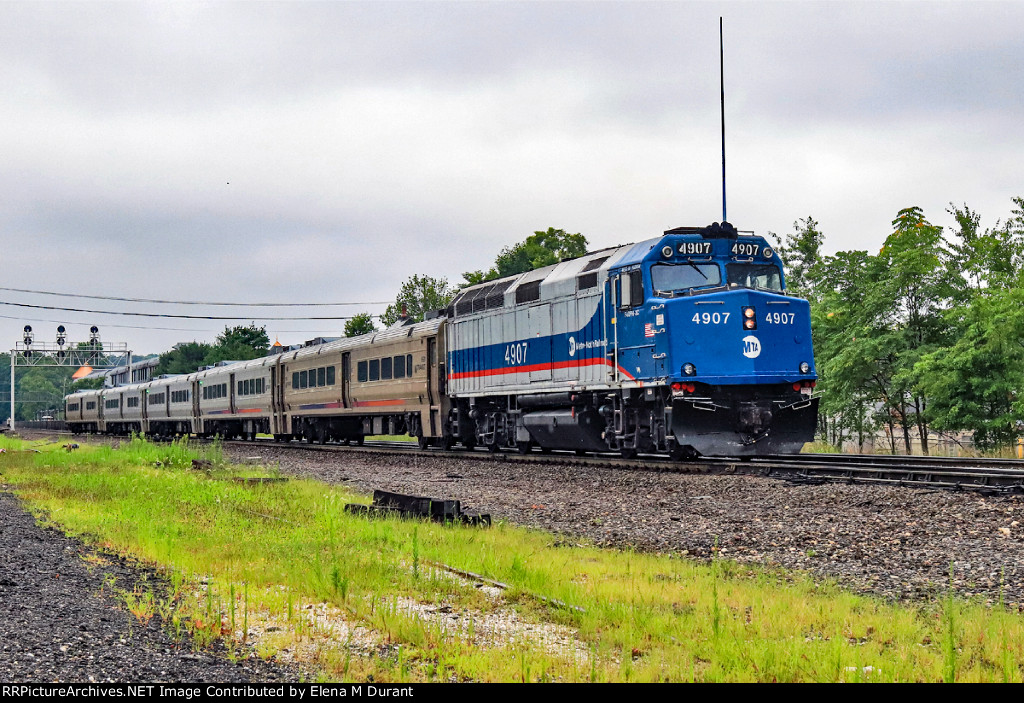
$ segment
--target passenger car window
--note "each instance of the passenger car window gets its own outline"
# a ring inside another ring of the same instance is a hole
[[[368,368],[367,361],[359,361],[357,367],[357,380],[360,382],[366,382],[368,379]]]

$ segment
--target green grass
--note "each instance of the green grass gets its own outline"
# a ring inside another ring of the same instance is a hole
[[[327,679],[395,681],[423,680],[532,681],[1021,681],[1024,656],[1024,623],[1017,614],[949,599],[916,607],[893,606],[797,575],[718,560],[709,565],[671,555],[602,549],[502,523],[488,529],[353,516],[342,509],[347,501],[368,501],[341,488],[304,480],[248,485],[233,478],[269,475],[262,468],[225,466],[217,444],[201,451],[184,442],[161,446],[134,439],[117,449],[91,445],[69,454],[56,445],[31,445],[0,438],[0,475],[40,518],[103,548],[130,555],[166,570],[168,587],[120,592],[128,608],[142,618],[160,615],[174,633],[190,632],[199,646],[220,637],[233,649],[251,646],[263,657],[285,648],[304,655]],[[522,622],[559,627],[571,646],[556,648],[522,634],[510,638],[485,632],[486,617],[496,609],[513,611]],[[511,585],[497,605],[471,583],[433,567],[439,562]],[[415,604],[442,605],[480,626],[471,633],[454,631],[443,618],[423,618],[409,608]],[[378,645],[370,656],[346,646],[356,625],[370,632]],[[308,617],[325,603],[338,615],[332,622]],[[211,465],[193,470],[192,458],[205,458]],[[250,641],[250,627],[262,633]],[[103,569],[99,556],[90,568]]]
[[[364,438],[369,441],[393,441],[416,442],[418,438],[408,435],[371,435]]]

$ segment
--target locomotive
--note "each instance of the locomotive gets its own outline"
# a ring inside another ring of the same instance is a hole
[[[679,458],[702,455],[743,457],[798,452],[816,431],[818,401],[808,302],[786,294],[781,259],[762,237],[740,233],[726,222],[705,227],[679,227],[644,242],[602,250],[547,267],[464,288],[448,307],[421,323],[401,322],[387,330],[142,384],[73,394],[67,398],[66,415],[72,430],[255,437],[258,432],[280,439],[356,442],[371,434],[411,434],[424,448],[430,445],[553,450],[667,454]]]

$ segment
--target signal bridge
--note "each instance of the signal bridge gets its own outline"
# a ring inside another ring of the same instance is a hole
[[[88,341],[74,343],[69,341],[65,325],[58,325],[54,343],[37,342],[32,327],[25,324],[23,331],[23,337],[10,352],[11,369],[10,386],[10,409],[9,426],[13,432],[15,425],[16,368],[64,367],[71,368],[98,370],[126,367],[131,378],[132,352],[124,342],[106,343],[101,340],[98,326],[91,326]]]

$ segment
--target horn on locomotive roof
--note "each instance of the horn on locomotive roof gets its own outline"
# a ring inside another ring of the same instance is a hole
[[[734,239],[738,238],[738,231],[731,223],[725,222],[720,223],[716,222],[704,227],[699,227],[683,226],[664,231],[664,235],[681,234],[698,234],[705,238],[720,239]]]

